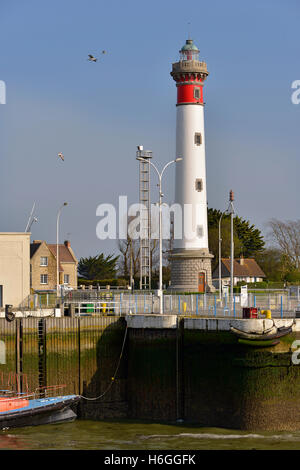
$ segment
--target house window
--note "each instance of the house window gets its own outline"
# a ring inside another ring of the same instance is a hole
[[[69,284],[69,276],[70,278],[69,274],[64,274],[64,284]]]
[[[48,284],[48,275],[46,274],[41,274],[40,279],[40,283],[43,284]]]
[[[195,145],[200,146],[202,143],[202,137],[201,133],[195,133],[194,140]]]
[[[48,257],[41,257],[40,260],[40,266],[48,266]]]
[[[194,90],[194,97],[196,100],[200,100],[201,95],[200,94],[200,89],[199,87],[195,87]]]

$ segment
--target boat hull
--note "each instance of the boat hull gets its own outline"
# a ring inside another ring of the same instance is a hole
[[[238,343],[247,346],[263,348],[272,347],[280,343],[280,340],[265,340],[265,341],[241,339],[242,338],[238,339]]]
[[[252,340],[255,341],[265,341],[276,340],[276,339],[287,335],[291,333],[292,332],[292,328],[285,328],[277,329],[276,332],[267,334],[254,334],[246,333],[240,330],[234,329],[236,328],[231,327],[231,332],[240,338],[243,339],[250,341]]]
[[[7,428],[29,426],[62,422],[71,421],[77,418],[76,407],[81,397],[74,395],[70,395],[70,396],[30,400],[30,406],[28,407],[0,413],[0,428]]]

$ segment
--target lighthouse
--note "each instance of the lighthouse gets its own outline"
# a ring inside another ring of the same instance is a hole
[[[208,238],[207,211],[206,172],[205,147],[203,86],[208,74],[206,63],[199,60],[199,51],[192,39],[188,39],[180,51],[180,60],[172,65],[171,75],[176,83],[177,92],[176,145],[176,156],[184,157],[180,165],[176,165],[175,188],[175,203],[181,207],[182,215],[182,225],[181,236],[174,239],[174,247],[171,254],[171,289],[182,291],[199,292],[206,292],[213,291],[211,272],[211,260],[214,256],[209,253]]]

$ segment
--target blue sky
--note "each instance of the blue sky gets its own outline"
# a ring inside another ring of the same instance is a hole
[[[235,206],[238,215],[250,221],[266,233],[265,225],[272,216],[282,220],[299,220],[299,177],[300,173],[299,140],[300,106],[291,103],[291,83],[300,78],[299,61],[299,33],[300,5],[297,0],[261,0],[245,1],[237,0],[183,3],[177,0],[128,1],[64,0],[0,0],[0,79],[5,81],[7,89],[7,104],[0,106],[0,195],[1,231],[21,231],[25,229],[32,205],[35,201],[38,220],[32,227],[32,239],[43,239],[53,243],[56,239],[56,217],[58,209],[65,200],[69,203],[61,216],[60,240],[69,238],[78,257],[118,251],[116,241],[99,241],[96,236],[96,207],[102,203],[117,204],[119,195],[127,195],[129,203],[138,202],[138,166],[135,159],[136,145],[142,144],[153,151],[153,161],[160,167],[175,156],[176,88],[170,75],[171,65],[178,57],[178,52],[190,33],[200,50],[200,57],[207,62],[210,74],[204,86],[208,206],[223,210],[227,207],[229,190],[233,189],[236,197]],[[164,178],[165,202],[172,202],[174,197],[174,169],[169,169]],[[86,61],[89,52],[101,58],[96,64]],[[158,198],[153,174],[152,201]],[[56,156],[62,150],[66,160],[62,163]]]

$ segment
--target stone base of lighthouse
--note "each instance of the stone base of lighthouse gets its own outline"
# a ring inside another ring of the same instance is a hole
[[[214,256],[206,249],[173,249],[171,256],[171,284],[168,289],[173,291],[196,292],[214,292],[215,290],[212,284],[211,261]]]

